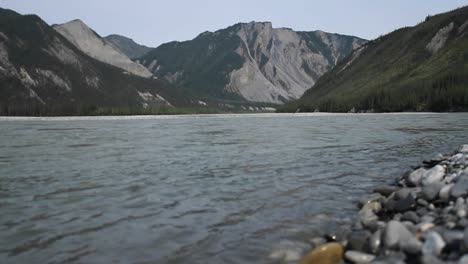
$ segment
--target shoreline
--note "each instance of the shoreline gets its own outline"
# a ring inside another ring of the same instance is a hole
[[[458,150],[448,155],[439,155],[430,160],[424,161],[412,170],[397,178],[393,184],[375,187],[371,194],[359,201],[359,210],[356,222],[347,234],[340,234],[338,239],[335,235],[326,234],[322,237],[313,238],[316,242],[312,251],[302,258],[299,264],[370,263],[380,264],[389,263],[468,263],[468,145],[462,145]]]
[[[213,118],[224,117],[228,118],[249,117],[308,117],[339,116],[378,116],[382,115],[386,116],[399,115],[433,115],[456,114],[467,114],[468,112],[400,112],[378,113],[335,113],[321,112],[319,113],[234,113],[212,114],[191,114],[169,115],[113,115],[105,116],[107,115],[99,116],[0,116],[0,121],[63,121],[84,120],[82,121],[91,120],[141,120],[164,119],[189,118]]]

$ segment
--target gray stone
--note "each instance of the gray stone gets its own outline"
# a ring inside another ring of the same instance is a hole
[[[421,257],[421,263],[426,264],[443,264],[446,262],[444,262],[435,256],[431,255],[424,255],[422,256]]]
[[[466,153],[464,154],[468,153],[468,144],[466,144],[462,145],[459,149],[459,152],[464,153]]]
[[[454,184],[452,182],[451,184],[445,185],[442,187],[439,193],[439,197],[444,201],[448,201],[450,197],[450,194],[451,190],[454,186]]]
[[[420,186],[421,184],[422,178],[424,174],[427,171],[423,168],[420,168],[410,173],[406,179],[406,182],[408,186]]]
[[[458,262],[458,264],[468,264],[468,253],[467,255],[463,255]]]
[[[439,256],[446,244],[442,237],[441,238],[440,234],[434,231],[428,231],[425,235],[425,241],[423,247],[422,246],[422,251],[424,255],[430,255]]]
[[[423,199],[417,199],[417,204],[423,206],[423,207],[427,207],[429,204],[429,202]]]
[[[383,185],[385,186],[381,186],[374,188],[374,192],[375,192],[387,197],[388,196],[397,191],[401,188],[396,186]]]
[[[401,218],[402,221],[409,221],[415,224],[419,223],[420,219],[420,217],[413,211],[408,211],[403,214]]]
[[[401,258],[396,257],[392,256],[383,256],[375,259],[372,263],[373,264],[405,264],[405,261]]]
[[[466,196],[468,193],[468,178],[464,177],[460,177],[451,191],[451,196],[455,198]]]
[[[377,230],[374,234],[373,233],[369,240],[369,245],[372,253],[374,253],[374,254],[378,252],[382,243],[382,232],[381,230]]]
[[[432,183],[423,187],[422,190],[422,196],[425,200],[430,201],[432,201],[436,199],[441,189],[446,185],[441,182],[435,182],[433,183]]]
[[[421,217],[421,222],[424,223],[433,223],[435,219],[434,217],[427,215],[425,215]]]
[[[420,241],[401,223],[397,221],[390,221],[387,225],[384,234],[384,246],[389,249],[402,249],[410,253],[415,253],[421,249],[422,245]]]
[[[358,203],[359,207],[361,208],[367,204],[374,202],[382,202],[384,201],[384,197],[378,193],[374,193],[364,198],[359,200]]]
[[[415,206],[416,202],[415,199],[412,194],[407,194],[409,195],[405,198],[400,200],[392,200],[390,199],[386,202],[385,207],[388,211],[403,212],[407,211],[411,209]]]
[[[348,241],[347,248],[351,250],[360,251],[366,251],[368,244],[369,239],[372,234],[369,231],[365,230],[358,230],[360,231],[355,231],[351,232],[348,236]]]
[[[395,192],[395,199],[398,200],[404,199],[413,192],[413,189],[411,188],[403,188]]]
[[[358,251],[349,250],[345,252],[345,259],[353,263],[369,263],[375,259],[375,256],[373,255]]]
[[[463,241],[464,237],[464,232],[460,231],[452,230],[442,230],[442,232],[440,233],[442,236],[442,237],[447,244],[454,244],[455,242],[459,242]]]
[[[440,182],[442,181],[445,175],[445,168],[439,164],[431,169],[426,171],[425,172],[422,176],[421,182],[423,186],[429,185],[433,183]]]
[[[464,240],[464,245],[467,250],[468,248],[468,226],[466,229],[465,227],[464,234],[464,238],[463,242]]]
[[[456,173],[452,173],[450,174],[445,176],[445,180],[444,178],[445,183],[453,183],[456,179],[458,177]]]

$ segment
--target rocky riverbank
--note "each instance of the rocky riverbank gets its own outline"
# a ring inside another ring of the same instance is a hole
[[[370,263],[380,264],[389,263],[468,263],[468,145],[464,145],[451,155],[439,155],[431,160],[425,161],[419,166],[397,179],[394,184],[375,188],[373,193],[359,202],[358,220],[347,234],[328,234],[321,238],[314,239],[316,247],[300,261],[300,264]]]

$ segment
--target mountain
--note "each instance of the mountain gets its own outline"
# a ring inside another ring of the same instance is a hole
[[[164,81],[151,78],[144,78],[123,72],[121,69],[92,58],[77,48],[60,34],[36,15],[22,15],[10,10],[0,8],[0,115],[57,115],[86,114],[95,113],[103,108],[135,108],[139,109],[157,107],[166,107],[186,105],[190,102],[175,91],[171,85]]]
[[[271,23],[267,22],[262,23],[252,22],[250,23],[240,23],[215,32],[204,32],[193,40],[182,42],[171,42],[157,47],[139,59],[155,76],[169,81],[189,94],[195,94],[205,98],[214,100],[262,102],[280,104],[299,97],[316,82],[319,77],[335,66],[338,61],[348,55],[366,41],[356,37],[326,33],[321,31],[307,32],[298,32],[285,28],[273,28]]]
[[[134,62],[118,48],[113,44],[100,36],[80,20],[74,20],[67,23],[53,26],[56,31],[63,35],[66,39],[72,43],[82,51],[91,57],[122,69],[132,74],[143,77],[150,77],[153,75],[144,66]]]
[[[341,61],[333,70],[323,76],[302,98],[283,107],[280,111],[312,111],[316,110],[337,112],[358,111],[464,111],[468,110],[468,6],[446,13],[427,17],[425,21],[413,27],[401,28],[389,34],[368,42],[346,59]]]
[[[104,38],[108,43],[111,43],[132,60],[141,57],[149,52],[152,48],[146,47],[148,46],[141,45],[135,42],[131,39],[126,37],[114,34],[108,36]]]

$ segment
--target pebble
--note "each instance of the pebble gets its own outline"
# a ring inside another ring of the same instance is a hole
[[[426,171],[424,168],[420,168],[410,173],[406,179],[406,182],[408,186],[420,186],[422,179],[423,176]]]
[[[374,254],[378,252],[382,243],[382,232],[381,230],[377,230],[374,234],[373,233],[369,240],[369,245],[372,253],[374,253]]]
[[[465,227],[464,234],[464,238],[463,242],[464,240],[464,245],[467,250],[468,248],[468,226],[466,229]]]
[[[368,245],[369,238],[370,238],[372,234],[369,231],[365,230],[360,230],[358,231],[354,231],[349,234],[347,248],[351,250],[360,251],[364,251],[367,249]]]
[[[429,170],[425,171],[423,175],[422,174],[421,182],[423,186],[429,185],[433,183],[440,182],[442,181],[445,174],[445,169],[444,167],[440,165],[436,165],[436,166]]]
[[[380,202],[384,201],[384,197],[380,194],[378,193],[373,193],[375,194],[371,194],[371,195],[359,200],[358,202],[358,206],[361,208],[367,204],[375,202]]]
[[[420,217],[413,211],[408,211],[403,214],[401,218],[402,221],[409,221],[415,224],[419,223],[420,219]]]
[[[468,153],[468,144],[464,144],[466,145],[462,145],[459,149],[459,152],[464,153],[466,153],[464,154]]]
[[[468,264],[468,253],[467,255],[463,255],[462,258],[461,257],[458,263],[459,264]]]
[[[373,194],[361,200],[358,220],[353,227],[349,222],[349,229],[345,240],[341,240],[346,247],[346,253],[341,246],[334,245],[335,251],[329,250],[327,244],[322,245],[305,257],[301,263],[373,263],[377,264],[412,263],[457,263],[468,264],[468,145],[463,145],[458,153],[446,156],[440,155],[428,161],[423,161],[422,165],[406,173],[391,185],[375,187]]]
[[[300,264],[337,264],[341,262],[343,256],[344,250],[343,246],[338,243],[327,243],[315,249],[303,258],[301,259]]]
[[[374,260],[375,259],[375,255],[373,255],[357,251],[350,250],[345,253],[345,259],[353,263],[368,263]]]
[[[407,211],[411,209],[415,206],[416,202],[415,197],[414,199],[413,195],[409,194],[406,198],[399,200],[391,200],[386,202],[385,206],[388,211],[403,212]]]
[[[464,177],[461,177],[455,184],[451,191],[451,196],[455,198],[461,197],[462,196],[466,196],[468,193],[468,178]]]
[[[439,193],[439,197],[444,201],[448,201],[450,197],[450,193],[452,188],[454,187],[454,184],[447,184],[449,185],[444,185],[441,189]]]
[[[439,193],[441,190],[445,185],[444,183],[440,182],[436,182],[425,186],[422,189],[422,196],[425,200],[429,201],[433,201],[434,200],[438,197]]]
[[[425,240],[424,244],[422,248],[422,253],[425,255],[432,255],[436,256],[440,255],[440,254],[442,250],[445,246],[446,244],[442,237],[441,238],[440,234],[434,231],[428,231],[425,236]]]
[[[387,226],[385,230],[384,237],[384,244],[387,248],[392,249],[401,249],[411,251],[409,252],[419,251],[422,246],[421,242],[400,222],[396,221],[390,221]]]

